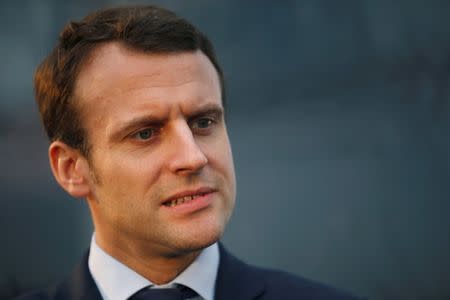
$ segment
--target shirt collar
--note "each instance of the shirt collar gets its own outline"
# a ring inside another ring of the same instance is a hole
[[[174,283],[182,284],[189,287],[200,295],[205,300],[214,300],[215,285],[219,263],[219,249],[217,243],[214,244],[204,249],[194,262],[173,280]]]
[[[88,263],[89,269],[96,284],[103,298],[107,300],[125,300],[139,290],[147,286],[154,284],[122,263],[108,254],[96,244],[95,233],[92,237],[91,242]],[[173,286],[173,284],[182,284],[189,287],[200,295],[204,300],[210,300],[214,299],[215,285],[219,263],[219,251],[217,243],[216,243],[204,249],[192,264],[169,283],[164,285],[163,287]]]

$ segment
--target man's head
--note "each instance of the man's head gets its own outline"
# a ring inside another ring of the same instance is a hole
[[[233,209],[235,197],[235,178],[231,151],[224,119],[222,73],[217,63],[210,42],[191,25],[168,11],[153,7],[134,7],[109,9],[92,14],[79,23],[72,23],[64,29],[58,46],[39,68],[36,75],[36,94],[44,124],[52,142],[49,149],[51,167],[57,181],[72,196],[86,198],[92,214],[99,244],[114,254],[137,251],[136,247],[151,247],[154,255],[177,255],[201,249],[216,241],[221,235]]]
[[[199,49],[207,56],[217,71],[221,85],[222,101],[224,101],[224,78],[213,47],[208,38],[191,24],[168,10],[154,6],[132,6],[130,7],[120,7],[96,11],[79,22],[69,22],[61,33],[58,43],[51,53],[41,64],[36,71],[34,84],[37,103],[46,132],[51,141],[60,140],[88,155],[89,145],[77,105],[77,100],[74,96],[74,88],[79,71],[90,59],[93,52],[102,44],[115,41],[132,50],[151,54],[191,52]]]

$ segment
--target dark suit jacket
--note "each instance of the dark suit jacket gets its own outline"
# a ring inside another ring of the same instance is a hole
[[[296,299],[315,300],[357,300],[354,297],[330,287],[305,279],[284,272],[264,269],[248,265],[234,257],[229,253],[220,244],[220,261],[216,285],[215,300],[249,300],[253,299],[264,300]],[[45,290],[31,293],[18,298],[15,300],[101,300],[102,298],[92,277],[88,268],[88,255],[86,254],[81,262],[77,267],[69,278],[60,284]]]

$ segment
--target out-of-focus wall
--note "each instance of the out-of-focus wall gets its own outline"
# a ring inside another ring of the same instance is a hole
[[[236,209],[223,241],[232,252],[252,263],[286,270],[339,287],[372,299],[450,299],[450,217],[449,158],[450,98],[450,2],[437,0],[421,1],[354,0],[240,1],[152,1],[174,10],[200,27],[213,40],[226,73],[229,109],[228,122],[237,171],[238,196]],[[78,19],[94,8],[120,3],[116,1],[52,1],[0,2],[0,164],[3,170],[0,174],[0,226],[2,241],[0,249],[0,297],[7,299],[19,291],[47,285],[68,273],[88,246],[92,229],[88,211],[82,200],[71,199],[54,183],[47,161],[47,142],[40,126],[32,90],[32,74],[36,66],[51,49],[63,24],[70,19]]]

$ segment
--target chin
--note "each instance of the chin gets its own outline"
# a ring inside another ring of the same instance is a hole
[[[223,234],[224,230],[224,226],[217,226],[217,223],[216,226],[203,227],[200,231],[198,227],[197,230],[193,231],[189,234],[184,233],[177,243],[178,249],[185,253],[193,252],[202,250],[215,243],[220,240]]]

